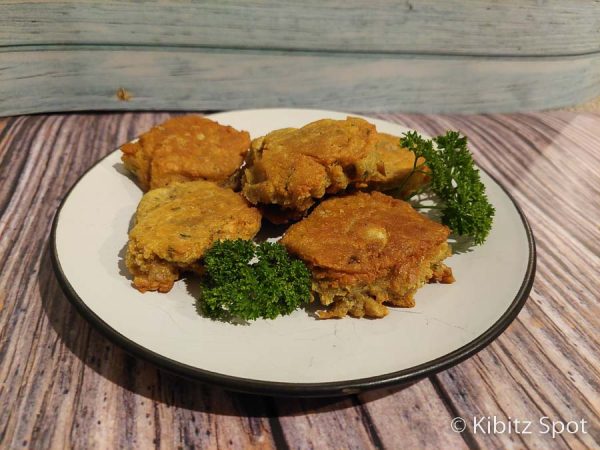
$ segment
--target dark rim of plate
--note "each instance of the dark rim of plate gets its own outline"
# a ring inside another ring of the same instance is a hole
[[[131,340],[111,327],[106,322],[87,306],[70,284],[62,269],[58,256],[56,244],[56,234],[61,210],[74,189],[86,175],[90,171],[115,152],[111,152],[86,170],[65,195],[54,217],[51,233],[51,259],[58,280],[66,296],[84,318],[90,322],[107,338],[133,355],[149,361],[160,367],[183,377],[223,387],[233,391],[274,396],[293,396],[314,397],[337,396],[354,394],[367,390],[409,384],[447,369],[467,359],[483,349],[499,336],[517,316],[527,300],[533,284],[536,270],[536,249],[534,237],[530,226],[524,214],[510,193],[493,177],[485,172],[504,192],[510,199],[520,216],[527,235],[529,250],[528,264],[523,281],[513,301],[501,317],[485,332],[467,344],[443,356],[416,366],[387,374],[364,378],[344,381],[316,383],[292,383],[263,381],[220,374],[184,364],[152,351]]]

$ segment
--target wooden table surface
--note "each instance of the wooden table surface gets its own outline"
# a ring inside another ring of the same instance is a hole
[[[232,393],[176,377],[147,362],[131,356],[99,334],[75,311],[60,289],[50,262],[48,237],[53,216],[66,191],[89,166],[122,143],[168,117],[167,113],[107,113],[39,115],[0,119],[0,448],[272,448],[496,448],[600,448],[600,159],[600,115],[560,112],[552,113],[474,116],[413,116],[381,113],[380,117],[431,133],[460,128],[470,139],[476,160],[509,190],[528,217],[537,241],[538,255],[537,277],[526,305],[512,325],[489,347],[457,366],[404,388],[389,389],[341,398],[325,399],[270,398]],[[505,422],[514,419],[533,422],[527,435],[510,432],[485,434],[470,426],[462,434],[453,432],[449,422],[458,415],[468,421],[489,416]],[[542,434],[539,420],[545,416],[554,421],[579,421],[578,432],[558,435]]]

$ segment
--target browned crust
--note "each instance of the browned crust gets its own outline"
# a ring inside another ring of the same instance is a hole
[[[321,317],[339,317],[342,311],[353,316],[383,317],[387,312],[384,304],[406,307],[414,306],[413,293],[424,283],[430,280],[448,282],[452,280],[451,270],[440,262],[451,254],[447,241],[449,229],[417,212],[407,203],[378,192],[366,193],[359,192],[353,194],[324,201],[306,218],[289,228],[282,240],[282,244],[292,253],[307,263],[313,274],[313,291],[320,302],[329,308]]]
[[[366,178],[377,170],[377,165],[370,156],[375,145],[376,133],[375,126],[362,119],[350,117],[344,120],[323,119],[309,124],[299,129],[289,128],[274,131],[253,141],[242,181],[242,193],[252,204],[277,205],[293,216],[302,216],[317,200],[328,194],[333,194],[344,190],[349,186],[358,186],[363,184]]]
[[[137,209],[135,225],[130,232],[125,263],[133,276],[133,285],[140,291],[156,290],[160,292],[168,292],[182,271],[201,271],[199,260],[215,241],[225,239],[252,239],[260,229],[261,217],[257,209],[250,206],[239,194],[208,181],[199,180],[186,183],[176,183],[164,188],[154,189],[144,195]]]
[[[429,181],[428,168],[424,165],[425,161],[424,158],[419,158],[415,165],[415,154],[400,145],[400,137],[384,133],[377,133],[377,140],[374,152],[374,156],[378,162],[380,170],[367,180],[367,189],[384,191],[388,190],[399,189],[400,196],[404,196],[415,191]],[[412,173],[415,167],[421,167],[417,172]]]
[[[400,145],[400,137],[376,132],[375,126],[361,119],[348,117],[345,121],[326,119],[314,122],[300,129],[292,128],[277,130],[254,140],[247,158],[242,184],[243,194],[254,204],[260,205],[265,212],[265,217],[273,223],[279,224],[302,219],[315,203],[327,196],[358,189],[367,190],[390,190],[397,189],[400,196],[410,194],[429,181],[426,165],[414,173],[415,155]],[[423,158],[417,161],[417,167],[425,162]],[[328,138],[327,134],[335,135],[338,139]]]
[[[142,134],[137,141],[125,144],[121,147],[123,164],[137,177],[141,188],[145,191],[178,182],[192,181],[200,179],[213,181],[224,187],[235,187],[239,181],[238,171],[248,151],[251,139],[246,131],[239,131],[229,126],[225,126],[204,117],[190,115],[171,119]]]

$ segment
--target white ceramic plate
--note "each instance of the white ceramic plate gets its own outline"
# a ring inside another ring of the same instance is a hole
[[[525,218],[508,194],[489,176],[482,173],[489,197],[496,210],[493,229],[486,243],[467,252],[454,255],[447,261],[458,281],[450,285],[433,284],[424,286],[416,295],[416,307],[409,309],[390,308],[390,314],[382,320],[352,319],[318,321],[302,310],[274,320],[258,320],[246,326],[213,321],[198,315],[194,305],[197,282],[180,280],[169,294],[140,293],[131,287],[123,262],[123,254],[131,219],[143,192],[123,172],[119,151],[114,151],[86,172],[66,196],[55,218],[52,235],[55,268],[65,292],[86,318],[112,339],[134,354],[180,374],[241,391],[294,395],[333,395],[357,392],[362,389],[409,382],[454,365],[486,346],[504,330],[522,307],[530,291],[535,269],[535,249],[532,235]],[[278,128],[297,127],[321,118],[345,118],[345,113],[317,110],[268,109],[226,112],[209,116],[221,123],[249,131],[253,138]],[[407,130],[396,124],[370,119],[380,131],[399,135]]]

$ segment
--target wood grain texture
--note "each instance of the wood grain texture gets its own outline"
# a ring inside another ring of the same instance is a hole
[[[481,0],[465,2],[460,0],[380,0],[375,3],[364,0],[308,0],[297,2],[291,0],[209,1],[197,2],[175,1],[151,1],[87,2],[78,0],[64,1],[21,1],[0,4],[0,46],[60,44],[157,45],[281,50],[352,51],[457,55],[551,56],[580,54],[600,51],[600,5],[597,1],[577,0],[564,1],[506,0],[501,1]]]
[[[197,2],[181,0],[142,1],[12,0],[0,2],[0,115],[87,110],[176,110],[290,106],[331,108],[370,111],[398,111],[424,113],[457,113],[531,111],[571,106],[600,95],[600,2],[596,0],[500,0],[444,0],[380,0],[375,3],[364,0],[310,0],[299,2],[288,0],[216,0]],[[116,93],[124,88],[131,98]]]
[[[97,47],[59,47],[52,49],[17,49],[0,54],[0,115],[90,109],[116,110],[171,109],[200,109],[206,110],[286,106],[369,111],[399,110],[417,112],[445,112],[504,111],[555,108],[576,103],[600,94],[600,55],[553,58],[512,58],[408,56],[376,54],[349,54],[322,53],[164,48],[101,49]],[[127,102],[117,93],[123,88],[132,96]]]
[[[72,307],[59,288],[49,260],[48,239],[51,221],[62,196],[85,169],[123,142],[170,116],[166,113],[41,115],[0,119],[0,357],[0,448],[433,448],[596,448],[600,447],[600,283],[597,277],[600,265],[600,115],[561,113],[469,116],[430,116],[383,114],[377,116],[434,134],[452,127],[463,131],[470,139],[477,162],[508,188],[529,218],[538,243],[538,271],[530,299],[508,330],[486,349],[456,367],[402,389],[387,389],[339,399],[299,399],[269,398],[231,393],[174,376],[127,354],[97,333]],[[550,435],[484,434],[469,429],[460,435],[451,431],[449,421],[459,415],[468,420],[483,416],[537,421],[545,415],[554,420],[588,420],[587,433],[564,434],[553,439]]]

